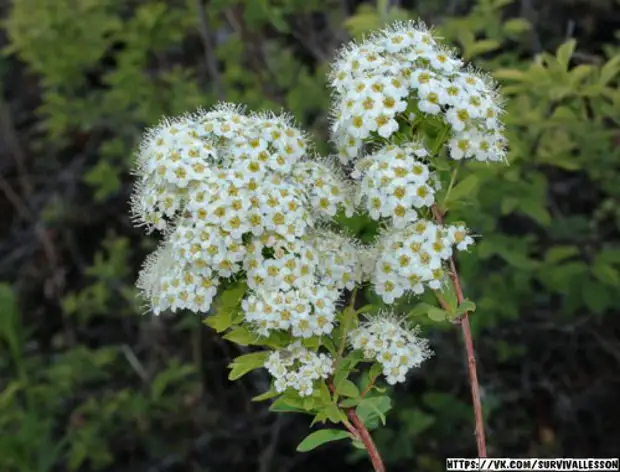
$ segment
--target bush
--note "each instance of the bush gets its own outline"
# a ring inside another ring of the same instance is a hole
[[[291,0],[249,0],[200,2],[154,1],[133,2],[20,0],[15,2],[5,16],[6,46],[0,64],[3,79],[2,148],[11,158],[0,162],[0,278],[7,281],[0,289],[0,419],[4,433],[0,439],[1,471],[106,470],[293,470],[339,464],[342,470],[360,457],[337,445],[298,464],[289,454],[306,432],[305,417],[275,418],[249,399],[266,388],[267,377],[258,371],[233,389],[227,381],[226,364],[240,353],[219,339],[194,316],[144,318],[133,287],[139,264],[155,243],[132,229],[127,214],[132,151],[143,128],[171,115],[226,100],[247,103],[251,109],[288,109],[320,138],[327,135],[325,68],[339,42],[396,19],[420,16],[440,26],[440,33],[484,69],[495,72],[506,98],[510,166],[462,165],[460,193],[472,196],[452,213],[483,235],[473,254],[459,261],[467,295],[478,303],[473,319],[492,456],[614,456],[620,437],[615,399],[618,389],[617,322],[620,252],[619,92],[620,50],[613,46],[615,25],[607,19],[613,2],[595,1],[585,7],[559,0],[532,9],[502,0],[416,2],[416,11],[405,2],[352,3]],[[439,355],[405,386],[396,390],[398,408],[388,414],[388,429],[377,439],[390,470],[443,470],[445,457],[473,456],[468,386],[455,331],[447,327],[431,341]],[[366,222],[353,219],[347,223],[361,236],[369,231]]]

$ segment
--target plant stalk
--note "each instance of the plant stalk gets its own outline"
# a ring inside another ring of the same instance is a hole
[[[466,351],[468,371],[474,413],[475,423],[475,433],[478,455],[479,458],[487,458],[487,452],[483,413],[476,365],[475,350],[472,337],[469,319],[469,313],[465,312],[457,321],[461,326]],[[452,281],[459,305],[463,303],[465,299],[453,256],[449,260],[450,270],[450,277]],[[444,212],[434,204],[433,209],[433,214],[438,223],[443,224],[443,218]]]
[[[354,408],[346,408],[345,411],[347,416],[352,424],[346,422],[344,423],[348,430],[355,438],[360,440],[364,446],[369,456],[375,472],[385,472],[385,468],[379,452],[369,432],[357,414]],[[335,387],[331,380],[326,384],[332,393],[335,393]]]
[[[348,409],[347,415],[356,429],[360,440],[364,445],[367,451],[375,472],[385,472],[385,468],[379,452],[369,432],[355,411],[355,409]]]

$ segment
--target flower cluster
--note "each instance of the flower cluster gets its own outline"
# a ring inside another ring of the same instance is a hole
[[[293,170],[293,178],[305,190],[317,218],[329,218],[334,217],[339,209],[344,210],[346,216],[351,217],[354,211],[354,205],[352,199],[352,189],[344,177],[341,169],[333,159],[327,158],[319,158],[300,162]]]
[[[285,349],[272,352],[265,363],[267,370],[275,379],[274,386],[276,391],[280,393],[285,391],[287,388],[291,388],[299,392],[300,396],[310,396],[313,391],[313,382],[320,379],[326,379],[333,371],[333,361],[328,355],[321,353],[317,354],[303,347],[299,341],[290,345]]]
[[[423,361],[429,358],[432,354],[425,339],[418,337],[418,329],[408,329],[402,321],[390,313],[381,313],[375,318],[362,324],[350,333],[349,340],[353,348],[362,350],[367,359],[376,360],[383,368],[383,373],[386,377],[387,382],[392,385],[405,381],[405,377],[409,370],[420,366]]]
[[[241,108],[223,104],[208,112],[201,112],[166,121],[149,132],[141,145],[137,160],[136,173],[139,179],[132,200],[134,220],[150,229],[165,230],[164,250],[158,250],[147,262],[140,278],[140,287],[155,312],[185,308],[200,312],[208,311],[219,281],[236,275],[257,261],[257,249],[248,249],[248,242],[264,241],[262,250],[289,243],[299,245],[318,220],[332,217],[339,208],[351,211],[351,197],[341,175],[329,172],[329,163],[307,160],[309,145],[304,134],[294,126],[288,117],[265,114],[245,114]],[[308,270],[307,275],[293,271],[271,281],[272,286],[261,288],[265,293],[277,286],[277,291],[298,290],[303,285],[311,291],[303,294],[308,300],[316,282],[315,270],[310,271],[303,255],[298,254],[299,270]],[[270,272],[277,268],[277,263],[271,262],[267,268]],[[297,278],[297,283],[282,284],[292,277]],[[280,263],[292,264],[293,255]],[[326,304],[338,295],[324,298]]]
[[[372,280],[377,294],[381,296],[385,303],[392,303],[398,298],[407,292],[412,292],[419,295],[423,293],[426,285],[435,290],[440,289],[445,277],[444,266],[445,262],[452,256],[454,245],[459,250],[466,250],[473,242],[472,237],[468,235],[466,227],[460,225],[442,226],[427,220],[421,219],[416,222],[401,229],[389,229],[378,240],[375,248],[377,252],[375,263],[375,269]]]
[[[278,393],[292,388],[301,396],[310,396],[316,383],[333,375],[334,359],[303,346],[301,339],[329,337],[334,329],[343,292],[368,281],[387,305],[407,293],[422,294],[427,287],[437,291],[446,280],[446,265],[455,250],[465,250],[474,242],[465,225],[442,225],[428,220],[441,186],[434,160],[442,146],[447,144],[451,159],[472,158],[481,161],[502,161],[505,157],[501,103],[494,82],[472,69],[437,42],[432,33],[419,23],[406,21],[342,50],[332,67],[330,82],[333,92],[331,137],[338,147],[338,159],[313,157],[307,136],[285,115],[248,113],[242,108],[228,104],[163,122],[148,132],[140,146],[135,170],[137,181],[131,202],[132,216],[138,225],[164,233],[161,246],[148,257],[136,283],[154,313],[184,309],[207,314],[221,284],[241,277],[248,285],[240,301],[244,326],[259,337],[289,335],[289,347],[271,352],[265,363]],[[389,384],[403,382],[408,371],[432,355],[426,340],[391,313],[382,313],[346,334],[352,348],[363,352],[367,360],[379,363]],[[331,226],[343,212],[349,218],[359,209],[384,227],[373,245],[367,246]]]
[[[505,155],[502,124],[499,119],[502,109],[496,86],[490,78],[465,66],[453,53],[437,43],[431,32],[420,23],[404,22],[383,30],[359,44],[353,44],[343,49],[332,66],[330,83],[334,91],[332,135],[339,150],[339,157],[344,163],[363,155],[364,143],[378,136],[387,139],[394,136],[405,128],[414,128],[427,117],[437,117],[451,132],[448,143],[452,159],[474,158],[481,161],[502,161]]]
[[[331,333],[335,320],[337,303],[344,288],[352,288],[363,279],[357,247],[350,238],[323,228],[310,231],[303,240],[288,242],[272,237],[261,237],[248,245],[248,255],[244,264],[250,292],[242,304],[246,319],[255,325],[259,334],[267,336],[274,330],[290,331],[295,337],[307,338]]]
[[[429,155],[422,145],[417,143],[408,143],[401,146],[391,144],[381,148],[372,154],[356,162],[353,177],[361,177],[357,195],[357,204],[364,208],[372,219],[390,218],[393,225],[398,228],[402,228],[407,224],[419,218],[416,210],[425,207],[430,207],[435,201],[434,196],[440,185],[438,178],[421,159]]]
[[[345,288],[352,290],[363,278],[362,254],[360,252],[361,245],[345,234],[331,231],[324,229],[320,229],[310,234],[309,239],[317,250],[318,258],[318,272],[320,277],[324,280],[329,280],[334,287],[341,290]]]
[[[168,243],[161,246],[152,254],[148,256],[136,284],[150,304],[152,310],[156,315],[168,309],[175,311],[181,309],[187,309],[197,313],[208,311],[217,290],[218,280],[207,267],[202,268],[181,262],[176,259],[172,246]]]

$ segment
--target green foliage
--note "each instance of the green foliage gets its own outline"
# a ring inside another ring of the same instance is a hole
[[[346,438],[351,435],[345,431],[333,429],[321,429],[323,430],[316,431],[307,436],[297,447],[297,451],[302,452],[307,452],[319,446],[328,442],[335,441]]]

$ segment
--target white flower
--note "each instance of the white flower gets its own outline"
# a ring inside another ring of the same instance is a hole
[[[437,188],[435,184],[434,175],[421,158],[428,154],[420,143],[408,143],[400,146],[389,145],[379,149],[374,153],[357,162],[355,167],[354,176],[361,180],[358,190],[357,201],[369,214],[372,219],[390,218],[393,225],[397,228],[401,228],[417,219],[418,215],[416,208],[429,207],[434,203],[434,195]]]
[[[332,65],[329,84],[334,88],[331,134],[339,153],[339,158],[345,163],[363,156],[364,148],[363,144],[373,138],[375,132],[389,142],[412,113],[407,107],[408,103],[415,104],[420,112],[441,117],[443,122],[456,134],[468,130],[482,134],[497,130],[500,135],[502,126],[499,120],[502,105],[494,82],[484,75],[469,68],[465,68],[462,60],[454,56],[452,52],[439,45],[423,24],[412,22],[403,22],[377,32],[359,44],[351,44],[344,47]],[[503,147],[498,150],[499,157],[487,152],[480,152],[474,147],[470,155],[450,154],[456,158],[473,157],[479,160],[503,161]]]
[[[405,293],[412,292],[417,295],[423,293],[425,285],[434,290],[440,289],[446,276],[444,266],[452,254],[454,244],[458,250],[465,250],[474,242],[464,226],[441,226],[431,221],[421,219],[413,223],[409,224],[402,229],[394,228],[383,233],[377,241],[374,249],[376,256],[374,260],[374,270],[370,277],[376,291],[382,298],[385,303],[391,304]]]
[[[300,342],[296,342],[286,348],[274,351],[269,355],[265,363],[265,367],[274,378],[274,386],[277,392],[282,393],[289,387],[297,391],[301,397],[310,396],[313,392],[315,383],[320,380],[326,379],[333,371],[333,359],[329,356],[323,353],[316,353],[305,348]]]
[[[353,349],[359,349],[363,351],[366,358],[374,360],[383,366],[383,372],[388,383],[393,384],[405,381],[405,376],[410,369],[419,367],[423,361],[432,356],[432,352],[428,345],[428,341],[418,336],[420,329],[408,327],[404,321],[390,312],[383,312],[375,317],[363,323],[349,334],[349,340]]]

